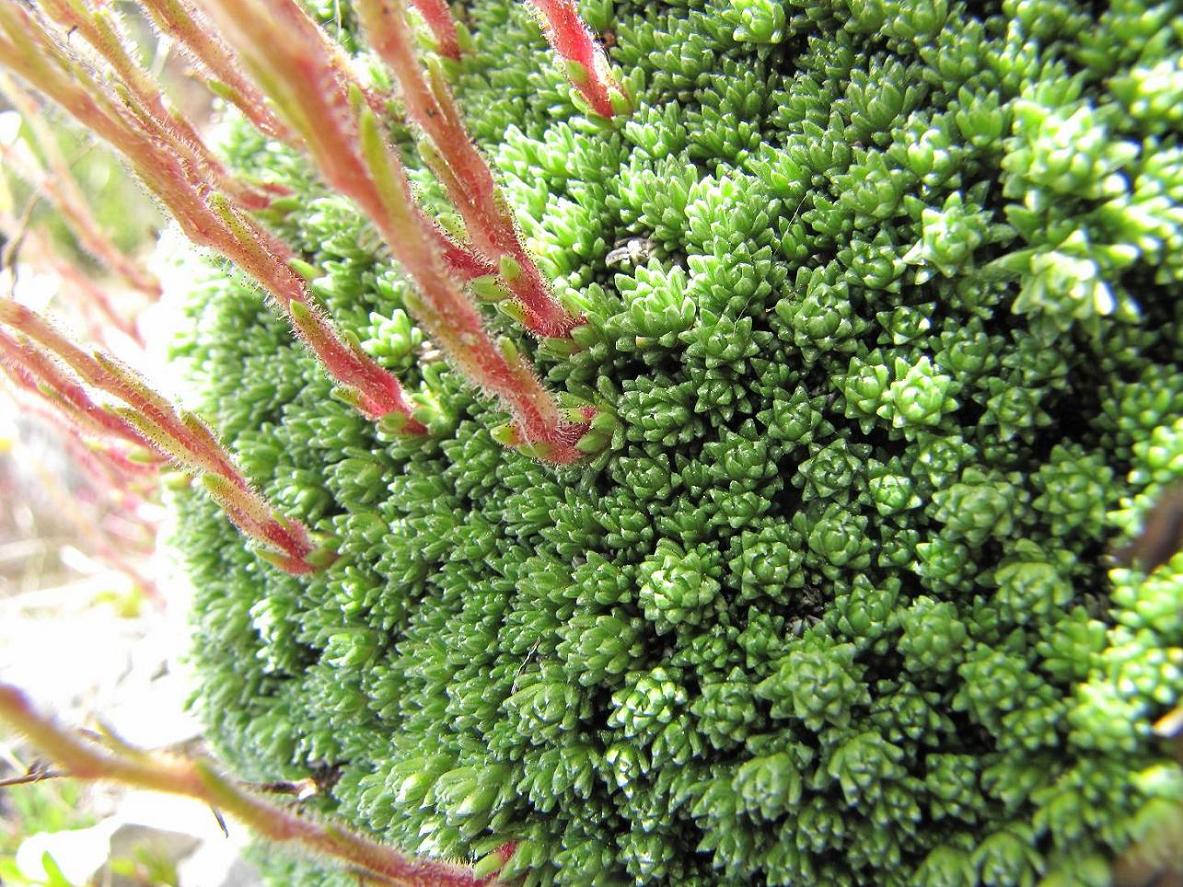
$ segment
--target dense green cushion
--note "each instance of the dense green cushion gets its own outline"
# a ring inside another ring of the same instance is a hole
[[[406,285],[351,205],[326,193],[290,155],[239,130],[229,146],[239,169],[295,185],[300,209],[270,219],[323,273],[315,288],[333,318],[412,387],[436,392],[455,424],[433,441],[395,441],[330,395],[330,383],[255,289],[215,268],[191,299],[193,330],[178,349],[204,395],[204,410],[278,509],[338,538],[341,558],[321,576],[294,579],[261,562],[209,502],[182,495],[179,538],[196,587],[197,705],[226,759],[249,778],[340,774],[320,808],[414,852],[474,859],[513,838],[524,883],[994,885],[1103,883],[1104,862],[1171,814],[1183,777],[1150,730],[1183,690],[1183,558],[1152,575],[1109,569],[1106,553],[1183,469],[1183,383],[1179,288],[1183,273],[1183,75],[1178,4],[1044,0],[969,4],[927,0],[582,2],[640,107],[612,128],[579,116],[525,2],[473,0],[467,17],[477,48],[455,78],[473,132],[495,165],[543,271],[588,320],[581,353],[566,358],[513,332],[553,385],[615,410],[621,428],[610,449],[577,469],[556,471],[495,444],[488,431],[506,417],[438,363],[422,364],[423,338],[401,310]],[[275,883],[338,883],[276,862]],[[323,19],[353,47],[349,20],[324,1]],[[439,185],[415,172],[427,204],[447,214]]]

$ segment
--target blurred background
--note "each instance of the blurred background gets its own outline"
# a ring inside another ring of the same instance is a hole
[[[0,350],[0,680],[19,686],[63,724],[88,729],[105,728],[139,747],[190,750],[200,747],[199,727],[185,711],[186,586],[160,543],[169,535],[158,474],[122,471],[121,454],[109,451],[63,421]],[[52,318],[74,343],[108,350],[168,391],[177,387],[165,369],[169,325],[153,253],[165,221],[151,200],[102,145],[55,114],[27,86],[0,75],[0,299],[12,298]],[[0,885],[185,885],[189,887],[247,887],[258,882],[252,867],[241,859],[243,835],[232,823],[228,838],[211,810],[191,801],[88,785],[55,776],[18,737],[0,733],[0,831]],[[149,69],[189,120],[210,125],[209,92],[189,76],[186,59],[153,32],[131,3],[117,3]]]

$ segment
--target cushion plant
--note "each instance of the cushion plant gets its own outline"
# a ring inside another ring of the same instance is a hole
[[[222,52],[242,86],[217,78],[233,119],[219,156],[153,172],[183,141],[108,134],[191,237],[239,265],[194,261],[186,331],[175,350],[224,449],[216,459],[193,427],[132,414],[130,431],[204,478],[204,491],[177,494],[178,540],[195,587],[196,706],[223,758],[249,780],[333,775],[312,806],[391,845],[429,858],[507,861],[500,878],[522,884],[1092,885],[1109,883],[1110,861],[1179,816],[1183,772],[1153,728],[1183,692],[1183,557],[1112,559],[1183,474],[1183,113],[1183,18],[1176,2],[849,0],[584,0],[578,7],[606,56],[564,3],[471,0],[457,8],[374,0],[309,5],[320,30],[285,0],[203,0],[194,54],[214,73]],[[278,856],[268,862],[277,884],[350,884],[352,877]],[[28,337],[34,321],[0,317]]]

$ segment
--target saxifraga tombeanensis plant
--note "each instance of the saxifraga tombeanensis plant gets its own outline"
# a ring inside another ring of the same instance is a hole
[[[180,544],[197,591],[193,655],[202,681],[194,702],[223,758],[247,780],[296,779],[331,771],[316,812],[413,855],[474,863],[476,875],[529,884],[1034,885],[1137,883],[1111,862],[1137,846],[1148,872],[1182,814],[1183,770],[1160,733],[1183,688],[1183,569],[1176,514],[1161,518],[1159,553],[1116,566],[1110,552],[1136,536],[1183,472],[1183,8],[1176,2],[869,0],[587,0],[572,2],[311,2],[307,18],[292,0],[140,0],[212,80],[232,122],[216,152],[185,129],[120,42],[115,11],[99,0],[0,0],[0,61],[116,147],[193,241],[239,266],[200,259],[176,356],[201,394],[192,414],[170,406],[109,358],[90,358],[35,315],[0,307],[9,372],[109,435],[186,468],[205,488],[176,494]],[[352,884],[355,876],[265,851],[274,884]],[[88,399],[92,388],[121,398],[118,411]]]

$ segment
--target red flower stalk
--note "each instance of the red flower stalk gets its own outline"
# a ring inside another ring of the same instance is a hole
[[[143,113],[134,115],[61,46],[38,18],[16,0],[0,0],[0,62],[37,87],[123,155],[146,185],[169,208],[190,240],[220,252],[257,280],[288,312],[295,303],[307,309],[299,318],[292,314],[293,325],[333,376],[344,385],[344,395],[371,419],[385,419],[391,430],[423,434],[427,428],[415,418],[397,380],[353,344],[344,341],[320,311],[314,308],[305,281],[290,268],[294,255],[285,244],[252,219],[232,199],[220,193],[174,153],[157,120]]]
[[[237,105],[260,131],[299,149],[299,138],[274,112],[266,103],[260,90],[244,76],[234,55],[191,0],[141,0],[141,4],[147,7],[150,15],[165,32],[176,36],[195,58],[219,78],[208,84],[213,92]],[[342,73],[349,70],[349,61],[340,49],[333,46],[333,63]],[[377,111],[383,107],[384,99],[375,93],[364,91],[365,98]],[[92,3],[106,3],[110,0],[86,0]]]
[[[183,157],[195,154],[189,150],[191,141],[197,156],[190,157],[199,176],[204,169],[223,190],[248,209],[265,208],[272,195],[287,193],[285,188],[263,185],[263,194],[233,179],[185,120],[167,110],[159,90],[130,57],[107,9],[88,14],[78,0],[46,0],[46,7],[63,26],[79,29],[104,57],[128,87],[150,112],[151,124],[167,138],[174,138],[172,146]],[[220,78],[209,83],[213,92],[238,106],[261,133],[280,140],[298,150],[305,150],[301,139],[276,116],[257,88],[241,72],[231,52],[188,0],[142,0],[163,31],[176,36],[203,66]],[[433,234],[449,265],[464,281],[494,273],[494,267],[447,237],[438,227]],[[335,46],[329,46],[334,67],[347,77],[350,63]],[[381,113],[385,99],[364,90],[368,104]],[[90,0],[96,4],[105,4],[110,0]]]
[[[80,414],[68,420],[69,411],[63,399],[52,397],[54,392],[25,367],[15,363],[4,354],[0,354],[0,367],[18,389],[12,394],[26,393],[26,398],[16,397],[23,412],[36,416],[62,432],[65,445],[80,466],[98,488],[105,488],[122,506],[139,507],[155,490],[159,467],[164,461],[148,449],[132,454],[112,443],[84,436],[83,429],[97,430]],[[61,481],[55,474],[45,471],[44,475],[50,481]],[[85,534],[90,538],[93,524],[84,522]],[[77,516],[66,507],[63,513],[72,520]],[[14,341],[0,332],[0,337],[9,342]],[[48,403],[55,403],[58,409],[51,409]],[[46,483],[47,490],[53,483]]]
[[[445,0],[411,0],[430,29],[435,40],[437,50],[441,56],[455,60],[460,58],[461,50],[455,21]]]
[[[417,59],[411,30],[406,20],[406,0],[359,0],[355,7],[375,49],[396,75],[410,119],[427,134],[435,151],[423,153],[447,189],[451,202],[460,212],[475,250],[499,268],[509,289],[519,301],[522,325],[538,336],[565,337],[580,321],[562,308],[549,291],[549,287],[519,238],[516,223],[489,167],[466,130],[453,97],[438,69],[433,69],[430,79]]]
[[[210,429],[193,414],[178,410],[134,372],[103,353],[90,354],[75,345],[31,310],[10,300],[0,301],[0,323],[24,335],[41,348],[28,347],[0,332],[0,353],[14,378],[25,387],[36,388],[81,424],[150,450],[184,468],[201,472],[203,483],[243,533],[266,546],[259,555],[291,573],[313,573],[324,562],[302,524],[279,516],[249,483]],[[127,407],[102,407],[93,402],[80,384],[64,373],[46,353],[52,354],[72,369],[84,383],[122,401]]]
[[[189,0],[140,0],[140,6],[145,8],[157,26],[186,49],[193,59],[209,73],[211,91],[235,105],[254,126],[266,136],[288,143],[293,142],[294,136],[288,128],[274,113],[256,87],[240,71],[229,50]]]
[[[266,135],[278,138],[297,150],[305,150],[302,140],[277,118],[256,87],[239,72],[233,57],[209,24],[193,17],[198,14],[188,2],[176,0],[144,0],[154,18],[167,33],[175,34],[201,63],[229,80],[211,81],[212,90],[238,105],[255,126]],[[272,196],[287,192],[279,186],[263,185],[261,193],[232,178],[186,122],[166,110],[158,92],[154,91],[158,99],[140,107],[152,111],[139,122],[150,139],[167,141],[178,157],[191,159],[182,165],[194,182],[214,182],[246,208],[264,208]],[[436,226],[432,226],[432,235],[450,270],[465,281],[495,273],[493,265],[452,240]],[[50,0],[61,13],[62,22],[87,21],[79,10],[83,7],[72,0]],[[124,55],[122,67],[129,69],[130,75],[144,80],[144,88],[150,92],[156,88],[130,60],[120,40],[111,44]],[[179,144],[170,129],[177,127],[188,129],[197,153],[209,159],[208,165],[194,157],[184,132]],[[348,71],[348,62],[334,46],[333,64],[344,74]],[[366,92],[367,102],[380,111],[384,100]],[[89,77],[87,86],[102,89],[98,81]],[[36,116],[21,107],[22,116],[33,121]],[[226,82],[233,84],[227,92]],[[90,0],[98,4],[106,0]]]
[[[492,878],[479,878],[472,869],[446,863],[411,858],[338,826],[325,826],[266,801],[217,772],[209,762],[137,750],[118,740],[105,747],[83,739],[34,709],[22,691],[10,685],[0,683],[0,718],[28,737],[35,747],[75,778],[110,781],[137,788],[186,796],[228,813],[271,841],[289,843],[347,865],[379,883],[407,887],[477,887],[494,883]]]
[[[161,296],[161,286],[157,278],[121,251],[104,232],[91,211],[87,200],[74,177],[54,135],[43,119],[37,102],[6,75],[0,74],[0,93],[9,99],[30,131],[44,159],[46,172],[35,171],[26,167],[11,148],[4,148],[3,155],[6,165],[39,194],[50,200],[84,250],[133,288],[155,301]]]
[[[568,79],[585,100],[592,111],[602,117],[608,118],[620,113],[628,113],[630,101],[623,87],[616,79],[604,52],[580,17],[575,0],[531,0],[540,13],[544,31],[554,51],[564,60]]]
[[[458,244],[449,237],[437,226],[424,216],[420,224],[426,230],[447,270],[462,283],[496,274],[497,270],[494,265],[465,247]]]
[[[372,109],[360,97],[355,84],[345,77],[323,33],[293,0],[203,0],[204,6],[283,117],[303,137],[309,154],[327,182],[357,203],[376,226],[392,252],[416,285],[419,293],[408,300],[408,307],[463,374],[489,393],[498,396],[511,412],[520,438],[534,455],[563,465],[582,457],[575,445],[588,426],[570,424],[554,399],[513,346],[492,342],[474,305],[460,290],[455,279],[446,271],[431,225],[414,202],[405,169],[384,138]]]
[[[369,418],[383,421],[387,430],[409,434],[424,434],[427,426],[412,416],[412,410],[397,379],[352,342],[341,338],[329,320],[310,298],[305,281],[293,270],[294,254],[284,242],[220,195],[214,195],[202,207],[211,211],[220,227],[216,248],[263,285],[289,314],[293,327],[316,354],[332,376],[344,384],[338,394]]]
[[[92,354],[77,346],[32,310],[11,300],[1,300],[0,305],[0,324],[15,330],[56,356],[74,371],[84,383],[119,398],[163,433],[175,439],[183,439],[188,436],[188,431],[172,404],[152,389],[131,370],[108,356],[97,352]],[[229,457],[216,442],[210,447],[203,442],[189,462],[206,471],[229,476],[237,473]],[[152,439],[137,430],[128,440],[149,446]],[[46,382],[54,383],[56,379],[45,378]],[[247,483],[243,479],[240,485],[245,488]],[[25,364],[36,372],[36,366]]]
[[[22,388],[52,401],[78,425],[93,432],[118,438],[134,446],[152,450],[150,442],[124,420],[95,403],[83,387],[64,373],[56,362],[40,351],[21,343],[0,330],[0,362],[13,380]]]
[[[91,10],[78,0],[38,0],[43,12],[69,34],[78,34],[109,65],[117,92],[127,91],[123,101],[134,115],[140,116],[181,160],[193,168],[193,175],[212,182],[251,209],[264,209],[272,198],[263,190],[256,189],[233,177],[208,147],[200,135],[186,119],[172,110],[158,85],[137,63],[128,47],[117,12],[111,6]]]

